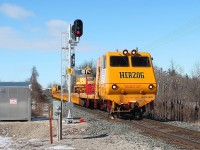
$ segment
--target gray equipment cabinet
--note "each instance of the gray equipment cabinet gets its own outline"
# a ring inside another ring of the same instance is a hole
[[[0,120],[25,120],[30,121],[31,119],[31,96],[30,83],[28,82],[0,82]]]

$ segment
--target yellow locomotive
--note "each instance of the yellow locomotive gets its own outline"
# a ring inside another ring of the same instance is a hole
[[[71,93],[71,101],[77,104],[82,105],[89,107],[97,108],[107,110],[112,117],[116,114],[117,118],[121,113],[129,113],[132,118],[138,117],[136,118],[142,119],[143,115],[145,111],[145,106],[155,100],[157,90],[156,83],[152,61],[151,55],[147,52],[140,52],[136,49],[129,51],[125,49],[121,52],[116,51],[112,52],[108,52],[97,60],[96,75],[93,79],[96,79],[95,84],[89,84],[86,77],[86,82],[80,86],[78,84],[81,80],[77,79],[77,85],[75,85],[76,90],[78,87],[85,86],[84,90],[82,92],[75,90],[78,93]],[[93,87],[91,91],[89,92],[85,89],[89,89]]]

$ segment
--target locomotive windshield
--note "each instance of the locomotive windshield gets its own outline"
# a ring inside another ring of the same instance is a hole
[[[133,68],[134,67],[149,67],[150,65],[149,57],[144,57],[132,56],[131,59]]]
[[[129,65],[128,56],[110,56],[110,66],[113,67],[128,67]]]
[[[94,81],[94,77],[88,77],[87,80],[90,81]]]

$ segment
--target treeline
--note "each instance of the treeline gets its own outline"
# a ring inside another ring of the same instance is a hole
[[[154,103],[154,107],[155,106],[153,111],[149,112],[153,117],[158,118],[165,120],[174,120],[178,121],[195,122],[199,121],[200,117],[200,110],[199,112],[200,104],[200,71],[199,66],[196,66],[195,70],[193,73],[192,78],[187,75],[181,75],[172,65],[172,68],[167,71],[163,71],[162,68],[155,67],[155,72],[157,83],[157,97]]]

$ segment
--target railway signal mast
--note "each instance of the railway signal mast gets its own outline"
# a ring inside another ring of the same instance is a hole
[[[74,49],[77,44],[80,40],[80,38],[83,34],[83,24],[82,20],[78,19],[76,20],[75,20],[73,25],[69,24],[69,28],[68,46],[68,68],[67,72],[68,76],[68,103],[67,105],[68,109],[68,113],[66,121],[71,124],[73,119],[72,120],[71,110],[73,106],[73,103],[71,103],[71,75],[75,66],[75,53],[72,53],[72,49]]]

